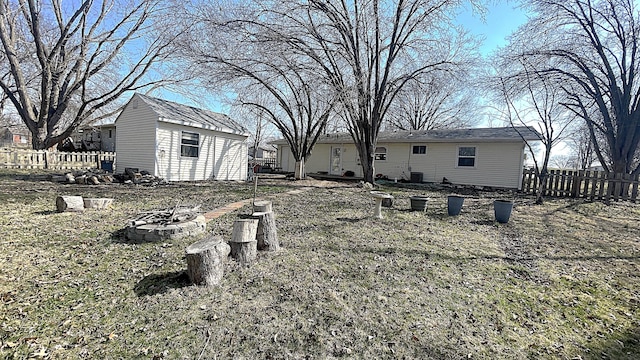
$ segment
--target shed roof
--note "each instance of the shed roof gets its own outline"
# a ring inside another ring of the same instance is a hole
[[[429,130],[393,131],[379,132],[378,143],[405,143],[428,142],[432,143],[457,142],[471,143],[472,142],[520,142],[524,140],[531,141],[541,140],[541,135],[532,127],[521,126],[521,127],[479,128],[455,129]],[[340,143],[351,143],[353,141],[349,133],[335,133],[321,136],[317,143],[335,144]],[[287,144],[283,138],[272,142],[274,144]]]
[[[209,129],[224,132],[247,136],[249,135],[246,128],[233,120],[227,115],[182,104],[140,94],[135,94],[151,108],[159,117],[159,121]]]

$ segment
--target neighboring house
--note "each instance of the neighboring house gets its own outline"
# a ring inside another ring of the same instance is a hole
[[[116,136],[115,121],[112,117],[107,119],[103,119],[92,124],[93,127],[99,130],[100,136],[99,135],[100,143],[100,151],[109,152],[116,152],[115,144],[116,146]]]
[[[259,146],[255,152],[255,156],[254,153],[254,148],[253,146],[249,147],[248,153],[250,157],[254,157],[256,159],[275,159],[277,154],[277,149],[271,145],[267,146]]]
[[[380,132],[375,153],[375,173],[390,179],[410,179],[427,182],[442,182],[444,178],[454,184],[508,188],[521,188],[525,154],[525,143],[518,131],[529,141],[540,141],[540,135],[530,127],[506,128],[481,128],[427,131],[423,130],[411,131]],[[331,134],[320,137],[310,157],[306,162],[306,173],[318,172],[341,176],[348,171],[353,171],[356,177],[362,177],[363,173],[357,150],[349,134]],[[278,148],[278,162],[284,171],[294,171],[295,161],[285,140],[272,141]]]
[[[31,134],[27,127],[23,125],[8,125],[0,127],[0,147],[31,147]]]
[[[117,150],[116,167],[117,172],[124,172],[125,168],[136,168],[141,171],[145,170],[156,176],[162,177],[169,181],[189,181],[213,179],[222,180],[245,180],[247,176],[247,149],[246,140],[249,134],[245,128],[232,120],[226,115],[139,94],[134,94],[114,123],[117,130],[115,146]]]

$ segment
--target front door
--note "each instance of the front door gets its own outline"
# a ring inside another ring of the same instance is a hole
[[[333,146],[331,147],[330,170],[330,174],[333,175],[342,175],[342,148],[339,146]]]

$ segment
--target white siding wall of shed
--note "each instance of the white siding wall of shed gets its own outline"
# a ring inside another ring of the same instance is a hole
[[[160,122],[158,130],[157,163],[157,174],[169,181],[193,181],[214,179],[219,180],[246,180],[247,162],[247,149],[244,138],[209,130],[190,127],[175,124]],[[198,158],[181,156],[181,149],[182,131],[198,133],[200,142]]]
[[[156,129],[157,119],[157,114],[150,109],[143,101],[137,100],[137,106],[134,98],[125,108],[119,116],[116,122],[116,126],[118,133],[116,137],[116,147],[117,155],[115,167],[118,172],[123,172],[127,167],[150,171],[151,172],[155,170]]]
[[[200,129],[162,122],[159,122],[157,133],[156,163],[157,162],[156,174],[164,178],[168,181],[194,181],[211,179],[214,174],[213,151],[214,151],[213,144],[214,135],[212,131]],[[182,131],[198,133],[200,142],[198,157],[182,157],[181,150]]]
[[[248,148],[244,138],[230,135],[216,136],[214,141],[215,147],[214,155],[215,173],[215,179],[220,180],[246,180],[248,167]]]

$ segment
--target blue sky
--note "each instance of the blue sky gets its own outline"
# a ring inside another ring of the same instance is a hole
[[[466,28],[474,35],[483,39],[480,50],[483,56],[488,56],[499,47],[507,44],[507,37],[527,20],[527,14],[516,6],[516,1],[503,0],[501,1],[493,1],[488,7],[483,20],[479,14],[474,14],[470,7],[466,6],[457,17],[457,21]],[[182,95],[163,90],[153,93],[153,95],[174,101],[196,106],[204,106],[209,108],[214,111],[223,112],[229,112],[228,107],[222,104],[220,100],[212,98],[210,104],[195,104],[195,102],[185,98]]]
[[[496,1],[494,4],[488,5],[484,20],[478,14],[474,14],[469,7],[466,7],[458,17],[458,22],[469,30],[474,35],[484,38],[483,44],[480,50],[484,56],[488,56],[499,47],[507,44],[506,38],[521,25],[527,21],[527,16],[526,12],[516,6],[517,4],[513,1]]]

